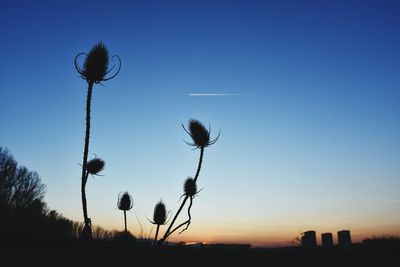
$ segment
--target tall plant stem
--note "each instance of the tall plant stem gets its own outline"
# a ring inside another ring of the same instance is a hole
[[[124,209],[124,216],[125,230],[125,234],[127,234],[127,223],[126,216],[126,212]]]
[[[88,88],[86,106],[86,124],[85,139],[83,159],[82,167],[81,186],[82,204],[84,220],[83,237],[86,239],[92,239],[91,227],[91,223],[89,219],[87,209],[87,205],[85,189],[86,184],[88,175],[87,176],[86,169],[87,161],[89,148],[90,132],[90,121],[91,103],[93,84],[93,82],[88,82]]]
[[[202,163],[204,152],[204,147],[201,147],[200,150],[200,156],[198,166],[197,171],[194,178],[194,182],[196,182],[198,178],[200,171]]]
[[[153,243],[153,245],[154,247],[157,241],[159,230],[160,225],[157,224],[157,226],[155,236]]]
[[[161,245],[169,236],[172,232],[171,231],[172,227],[183,208],[185,204],[189,197],[190,196],[186,195],[181,205],[170,224],[162,239],[159,240],[158,245]],[[204,147],[201,147],[200,150],[200,156],[197,170],[194,178],[194,182],[198,181],[197,180],[201,169],[203,157],[204,155]],[[176,227],[175,231],[177,229]]]

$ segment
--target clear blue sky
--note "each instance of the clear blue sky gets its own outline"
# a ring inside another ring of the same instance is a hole
[[[154,205],[161,197],[171,211],[176,211],[184,179],[194,174],[199,151],[193,151],[181,140],[189,138],[180,126],[192,117],[211,124],[214,133],[221,129],[221,140],[207,150],[199,184],[204,189],[195,201],[191,229],[175,240],[219,242],[250,242],[256,245],[287,243],[301,231],[314,229],[319,232],[351,229],[355,240],[374,234],[400,234],[400,5],[398,1],[128,1],[28,1],[0,1],[1,44],[0,57],[0,145],[8,147],[20,163],[39,172],[47,187],[46,200],[49,206],[72,219],[82,221],[80,193],[80,165],[83,151],[86,84],[74,69],[73,60],[77,53],[86,52],[99,41],[104,42],[112,53],[122,57],[122,69],[117,78],[94,88],[90,152],[106,160],[105,176],[89,180],[87,189],[89,213],[95,223],[108,228],[122,228],[122,213],[115,209],[118,193],[126,189],[133,194],[136,211],[148,233],[150,226],[145,217],[151,217]],[[139,229],[132,211],[128,217],[130,230],[137,235]],[[188,96],[193,93],[216,93],[239,94],[228,96]]]

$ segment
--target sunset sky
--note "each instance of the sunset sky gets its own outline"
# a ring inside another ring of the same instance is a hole
[[[152,218],[154,206],[161,198],[171,212],[178,210],[184,179],[195,174],[199,153],[184,143],[191,140],[180,126],[193,117],[212,127],[212,137],[221,129],[221,136],[216,144],[206,149],[198,186],[204,188],[194,202],[191,227],[181,235],[173,235],[172,241],[230,242],[250,243],[256,246],[288,245],[299,233],[314,229],[318,233],[350,229],[354,242],[375,235],[400,233],[400,1],[128,1],[34,1],[0,0],[1,45],[0,54],[0,146],[7,147],[19,163],[38,172],[47,188],[45,200],[49,207],[74,220],[83,221],[80,193],[81,166],[84,144],[86,84],[75,70],[73,62],[76,54],[89,51],[92,46],[101,41],[108,47],[111,55],[116,54],[122,58],[122,70],[116,78],[95,87],[93,92],[90,158],[95,154],[106,160],[105,176],[90,178],[87,188],[88,210],[94,224],[110,229],[123,229],[123,213],[117,209],[118,193],[127,190],[133,195],[134,207],[128,214],[128,229],[137,236],[140,231],[135,212],[143,225],[145,234],[149,234],[152,226],[145,217]]]

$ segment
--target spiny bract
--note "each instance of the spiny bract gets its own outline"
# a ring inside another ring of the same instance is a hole
[[[86,168],[87,172],[93,175],[97,174],[98,173],[104,169],[105,163],[102,159],[98,158],[96,158],[91,160],[86,164]]]

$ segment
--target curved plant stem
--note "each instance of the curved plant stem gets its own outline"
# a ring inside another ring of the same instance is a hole
[[[196,182],[198,178],[200,171],[201,167],[204,154],[204,147],[201,147],[200,150],[200,156],[197,170],[196,174],[194,178],[194,182]]]
[[[193,198],[195,197],[191,196],[190,199],[190,203],[187,211],[188,215],[188,219],[183,225],[182,223],[182,227],[185,223],[186,225],[186,227],[178,233],[180,234],[188,229],[188,228],[191,223],[191,209],[193,202]],[[174,231],[178,229],[178,226],[177,228],[172,231]]]
[[[191,222],[191,216],[190,212],[193,202],[193,197],[190,197],[190,203],[188,209],[188,220],[182,223],[173,229],[169,234],[170,235],[181,227],[185,225],[187,226],[181,231],[178,233],[180,234],[186,230],[187,230]]]
[[[185,222],[180,225],[172,231],[171,230],[176,220],[183,208],[185,204],[189,197],[190,196],[186,195],[181,205],[170,224],[162,239],[159,240],[158,243],[159,246],[178,228],[188,223],[189,222]],[[200,154],[198,166],[194,179],[194,183],[197,180],[201,169],[203,157],[204,155],[204,147],[201,147],[200,150]]]
[[[84,219],[83,238],[88,239],[92,239],[91,227],[91,223],[89,217],[88,218],[87,205],[85,189],[86,184],[88,175],[86,171],[87,160],[89,148],[90,130],[90,119],[91,103],[93,84],[93,82],[88,82],[88,89],[86,105],[86,127],[85,138],[84,151],[82,167],[81,187],[82,203],[83,213]]]

